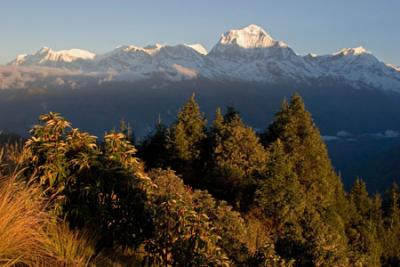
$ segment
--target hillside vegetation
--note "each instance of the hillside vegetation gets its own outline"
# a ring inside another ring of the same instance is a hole
[[[42,114],[38,125],[34,126],[27,142],[4,145],[1,151],[0,176],[0,264],[7,266],[397,266],[400,262],[400,190],[395,184],[383,195],[369,195],[365,183],[358,178],[349,193],[345,191],[340,177],[334,171],[319,132],[299,95],[294,95],[289,102],[284,101],[273,121],[261,135],[243,122],[238,112],[230,106],[225,113],[218,109],[210,128],[193,95],[181,109],[174,123],[168,126],[159,121],[150,135],[136,145],[130,126],[123,123],[120,130],[107,132],[100,141],[97,137],[73,127],[71,123],[56,113]]]

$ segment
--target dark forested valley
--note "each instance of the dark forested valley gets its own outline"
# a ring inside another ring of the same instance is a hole
[[[211,125],[217,107],[233,106],[239,111],[244,122],[258,133],[263,132],[273,118],[274,113],[278,110],[283,99],[289,99],[294,92],[300,92],[315,121],[328,147],[328,152],[335,169],[342,177],[346,190],[350,189],[358,175],[362,177],[371,193],[382,192],[395,181],[400,181],[400,174],[391,166],[399,162],[400,158],[395,152],[400,145],[399,127],[400,99],[398,94],[365,87],[358,89],[337,81],[326,81],[281,85],[262,83],[236,82],[222,81],[218,82],[202,79],[176,82],[154,81],[145,81],[132,83],[124,82],[111,82],[100,84],[88,82],[86,87],[73,90],[65,86],[42,88],[0,90],[0,131],[16,133],[26,138],[29,130],[36,122],[39,115],[53,111],[57,111],[74,123],[75,127],[91,133],[102,139],[103,133],[117,127],[121,119],[129,123],[135,134],[137,142],[141,142],[145,136],[151,132],[158,119],[168,125],[172,123],[182,104],[195,92],[197,100],[208,120],[207,126]],[[394,131],[395,135],[385,135],[385,131]]]

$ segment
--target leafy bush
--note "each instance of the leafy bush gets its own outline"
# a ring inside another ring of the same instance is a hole
[[[53,202],[52,211],[59,217],[68,221],[73,228],[79,228],[87,226],[96,231],[100,238],[99,247],[111,247],[115,245],[138,247],[151,232],[150,214],[146,209],[146,188],[150,182],[143,172],[141,163],[134,156],[136,150],[122,133],[109,133],[104,138],[104,144],[97,144],[95,137],[76,128],[72,128],[69,122],[54,112],[40,117],[42,124],[35,126],[32,131],[32,136],[26,143],[24,152],[27,156],[25,160],[26,174],[35,173],[36,181],[41,187],[44,196]]]
[[[154,190],[151,201],[153,206],[155,234],[152,238],[146,241],[145,249],[150,253],[146,260],[149,265],[196,266],[229,266],[230,262],[224,251],[217,245],[220,238],[215,231],[212,222],[206,214],[201,212],[196,211],[191,200],[192,196],[190,191],[184,187],[182,180],[177,177],[173,172],[157,170],[150,174],[157,186]],[[169,190],[171,185],[174,190]]]

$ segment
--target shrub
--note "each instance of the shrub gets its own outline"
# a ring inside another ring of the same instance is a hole
[[[71,227],[77,229],[89,227],[99,235],[98,248],[118,246],[138,247],[151,232],[151,226],[150,215],[146,209],[146,189],[150,181],[144,174],[142,165],[135,156],[136,150],[122,133],[112,133],[105,135],[103,144],[97,144],[96,137],[72,127],[70,123],[56,113],[50,113],[40,117],[41,123],[32,129],[32,136],[25,144],[24,153],[26,154],[25,163],[27,176],[31,173],[37,174],[35,182],[40,185],[44,197],[52,202],[51,212],[69,223]]]

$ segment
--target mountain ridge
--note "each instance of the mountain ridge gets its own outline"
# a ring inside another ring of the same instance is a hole
[[[97,55],[89,51],[77,49],[55,51],[46,47],[31,55],[20,55],[7,65],[18,67],[45,67],[78,71],[95,75],[101,80],[133,81],[149,79],[157,77],[171,81],[177,81],[202,77],[213,80],[220,80],[279,83],[283,81],[296,82],[304,82],[311,79],[331,79],[344,80],[356,87],[367,85],[374,88],[400,92],[400,69],[392,65],[382,62],[364,47],[345,48],[328,55],[299,55],[286,43],[274,39],[262,28],[253,23],[243,28],[230,30],[223,34],[217,43],[209,52],[200,44],[188,45],[189,44],[167,45],[156,44],[144,47],[129,45],[121,46],[107,53]]]

